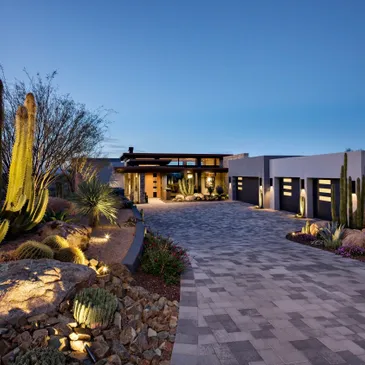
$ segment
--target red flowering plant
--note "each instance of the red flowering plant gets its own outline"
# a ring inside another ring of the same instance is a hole
[[[150,232],[145,235],[144,250],[141,262],[141,267],[144,272],[154,275],[162,277],[166,284],[175,284],[179,282],[180,276],[188,265],[188,258],[187,251],[173,242],[172,239],[164,237]]]

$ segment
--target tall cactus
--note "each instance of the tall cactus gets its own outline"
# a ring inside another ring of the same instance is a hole
[[[12,151],[12,157],[10,166],[7,191],[4,205],[1,214],[2,222],[10,221],[10,231],[14,234],[31,229],[41,222],[46,210],[48,202],[48,189],[41,189],[37,197],[34,187],[33,168],[33,145],[35,128],[36,110],[36,104],[33,94],[29,93],[26,97],[24,106],[19,106],[16,114],[15,125],[15,140]],[[2,225],[0,225],[0,242],[2,237],[1,232]]]
[[[349,228],[354,228],[354,217],[353,212],[352,193],[352,180],[351,175],[348,179],[348,186],[347,184],[348,192],[348,224]]]
[[[331,187],[331,211],[332,221],[334,222],[338,222],[338,218],[336,209],[337,207],[336,195],[335,184],[332,184]]]
[[[4,88],[2,80],[0,78],[0,198],[2,198],[3,180],[3,153],[2,148],[3,132],[5,116],[4,103]]]
[[[340,224],[346,226],[347,226],[347,205],[348,207],[347,200],[348,195],[347,188],[347,153],[345,153],[344,156],[344,163],[341,167],[340,188]]]
[[[183,178],[178,181],[179,185],[179,191],[182,195],[187,196],[193,195],[194,193],[194,188],[195,184],[194,183],[194,179],[187,179]]]

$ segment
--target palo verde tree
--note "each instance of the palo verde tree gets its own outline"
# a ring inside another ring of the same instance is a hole
[[[15,137],[14,120],[17,108],[23,101],[27,92],[32,92],[37,102],[37,113],[35,126],[35,136],[33,144],[33,172],[35,188],[38,191],[48,187],[55,179],[59,171],[68,171],[73,168],[75,159],[97,155],[100,150],[108,124],[106,120],[109,111],[102,109],[91,111],[82,104],[75,102],[69,94],[61,95],[54,83],[57,73],[54,72],[42,78],[38,73],[34,78],[25,71],[26,82],[17,80],[13,84],[5,83],[4,93],[5,105],[5,113],[3,135],[3,169],[6,175],[9,171],[11,159],[11,150]]]

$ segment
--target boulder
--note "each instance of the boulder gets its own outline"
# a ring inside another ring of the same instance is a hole
[[[188,195],[190,196],[186,196],[185,199],[187,201],[192,201],[196,200],[196,197],[193,195]]]
[[[6,322],[15,323],[25,317],[33,317],[38,315],[56,311],[61,302],[73,294],[78,289],[82,287],[88,286],[95,280],[95,271],[87,267],[87,266],[47,259],[35,260],[28,259],[3,263],[0,264],[0,290],[1,294],[0,309],[0,322]]]
[[[319,221],[312,223],[310,227],[310,234],[314,236],[318,236],[317,235],[320,229],[325,227],[329,224],[328,223],[327,221]]]
[[[175,197],[176,200],[185,200],[185,196],[181,194],[177,194]]]
[[[82,225],[77,225],[72,223],[68,223],[61,221],[53,221],[45,223],[38,231],[39,241],[51,235],[58,235],[65,238],[68,242],[70,246],[79,248],[84,251],[88,248],[89,243],[91,236],[92,228]]]
[[[194,197],[199,200],[204,200],[205,196],[204,198],[204,194],[200,193],[194,193]]]
[[[351,232],[347,232],[343,240],[342,241],[342,246],[356,246],[360,247],[365,248],[365,232],[363,232],[359,230],[351,230]]]

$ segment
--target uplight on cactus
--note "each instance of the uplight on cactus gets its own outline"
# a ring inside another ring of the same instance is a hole
[[[115,296],[104,289],[100,288],[86,288],[81,291],[75,296],[73,308],[73,314],[76,321],[80,324],[82,324],[91,329],[98,328],[106,328],[113,320],[115,311],[116,311],[118,304],[117,298]]]
[[[193,178],[187,179],[183,178],[178,181],[179,187],[179,191],[182,195],[186,196],[190,196],[194,194],[194,186],[195,188],[194,180]]]

